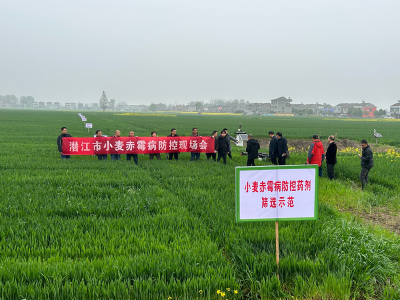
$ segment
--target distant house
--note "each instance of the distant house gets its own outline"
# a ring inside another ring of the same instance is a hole
[[[400,100],[398,100],[398,102],[390,106],[390,115],[393,117],[397,119],[400,119]]]
[[[162,103],[160,103],[156,105],[156,111],[166,111],[167,109],[167,105]]]
[[[371,103],[365,103],[363,100],[362,107],[362,112],[363,117],[368,117],[375,118],[374,113],[377,109],[377,107]]]
[[[299,114],[316,115],[322,115],[322,116],[326,115],[330,115],[334,113],[334,107],[330,105],[325,103],[321,104],[317,102],[318,103],[312,104],[302,104],[304,103],[298,104],[292,104],[292,108],[295,112]]]
[[[279,97],[279,98],[271,100],[271,111],[275,113],[292,113],[292,104],[291,106],[292,99],[283,97]]]
[[[64,107],[67,109],[75,109],[77,108],[77,104],[75,103],[65,103]]]
[[[182,111],[189,112],[195,112],[196,110],[196,106],[194,105],[186,105],[185,107],[184,105],[184,110]]]
[[[259,114],[259,115],[272,112],[272,104],[270,103],[251,103],[250,105],[246,105],[246,109],[244,110],[250,111],[254,114]]]
[[[247,109],[247,105],[244,103],[238,103],[236,104],[232,104],[231,107],[232,112],[239,112],[237,111],[241,112],[245,111]]]
[[[348,114],[349,110],[351,109],[360,108],[362,111],[362,117],[374,117],[374,112],[376,111],[377,107],[371,103],[367,103],[363,101],[361,102],[363,103],[341,103],[335,106],[334,109],[334,113],[337,114]]]
[[[320,106],[318,103],[314,104],[306,104],[300,103],[302,104],[292,104],[292,110],[297,113],[300,114],[313,115],[317,115],[318,113],[318,107]]]
[[[135,112],[140,112],[141,110],[141,106],[139,105],[131,105],[130,111]]]

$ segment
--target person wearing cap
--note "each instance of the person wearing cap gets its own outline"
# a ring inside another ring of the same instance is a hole
[[[335,179],[334,170],[335,165],[337,162],[336,153],[337,155],[337,146],[333,139],[336,138],[332,135],[331,134],[328,138],[328,140],[329,144],[327,149],[325,158],[327,167],[327,171],[329,179],[331,180]]]
[[[254,139],[252,134],[249,134],[247,143],[246,152],[248,153],[247,166],[255,166],[255,164],[254,160],[258,158],[258,151],[260,148],[260,144],[259,146],[258,140]]]
[[[318,135],[313,135],[312,138],[313,141],[309,148],[308,153],[306,164],[315,164],[319,166],[319,176],[322,177],[322,162],[325,156],[323,144],[322,143],[319,139]]]
[[[269,131],[269,133],[268,133],[271,139],[270,143],[269,144],[269,154],[268,158],[269,158],[272,164],[277,165],[278,149],[278,140],[273,131]]]
[[[286,163],[286,156],[288,151],[287,142],[286,138],[282,136],[282,132],[277,132],[276,136],[278,140],[278,164],[281,165],[285,165]]]
[[[368,183],[368,175],[370,170],[374,165],[373,154],[372,149],[368,144],[367,140],[362,140],[361,143],[362,151],[362,155],[358,154],[358,155],[361,160],[361,169],[362,167],[359,178],[362,184],[362,189],[363,191],[365,187]]]

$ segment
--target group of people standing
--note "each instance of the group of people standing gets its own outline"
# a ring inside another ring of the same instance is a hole
[[[215,139],[215,147],[213,153],[206,153],[207,159],[212,159],[219,162],[222,157],[224,164],[226,164],[226,155],[232,160],[231,149],[231,140],[238,142],[237,140],[228,134],[228,129],[224,127],[219,136],[217,131],[213,131],[211,137]],[[67,133],[67,127],[61,127],[61,133],[57,139],[57,145],[62,159],[69,159],[71,155],[64,155],[62,152],[62,138],[67,137],[73,137]],[[171,160],[178,160],[179,154],[177,151],[172,153],[166,153],[166,159]],[[133,159],[134,163],[138,165],[138,154],[126,154],[127,161]],[[191,152],[191,161],[198,160],[200,159],[200,153]],[[154,154],[149,154],[149,159],[152,160],[156,157],[158,161],[162,159],[160,153],[156,153]],[[107,160],[108,154],[97,154],[98,160]],[[121,160],[121,154],[111,154],[111,160]],[[193,127],[191,136],[195,137],[199,136],[198,131],[196,127]],[[175,128],[172,128],[169,137],[178,137],[177,133]],[[106,137],[102,134],[101,130],[97,130],[95,137]],[[116,130],[113,137],[121,137],[121,133],[120,130]],[[128,137],[135,137],[134,131],[129,131]],[[151,131],[151,137],[157,137],[157,131]],[[218,158],[216,157],[218,152]]]
[[[337,155],[337,146],[335,142],[335,138],[332,134],[328,138],[328,147],[326,153],[323,144],[320,140],[318,135],[313,135],[311,144],[308,150],[306,164],[314,164],[319,166],[319,176],[322,177],[322,164],[324,160],[326,161],[327,171],[330,180],[335,179],[334,169],[337,162],[336,153]],[[213,153],[206,153],[207,159],[212,159],[218,162],[222,159],[224,164],[226,164],[227,156],[232,159],[231,141],[239,142],[228,134],[228,129],[224,128],[218,136],[218,131],[213,131],[211,136],[215,141],[214,143],[215,147]],[[289,152],[286,138],[282,136],[282,132],[277,132],[275,136],[274,131],[269,131],[270,140],[269,149],[269,159],[273,165],[285,165]],[[374,166],[373,153],[371,148],[366,140],[361,140],[362,154],[358,154],[361,161],[361,170],[359,178],[362,184],[362,190],[368,183],[368,176],[370,169]],[[252,134],[249,133],[246,150],[248,155],[247,166],[255,166],[254,160],[258,158],[258,152],[260,145],[258,141],[254,139]],[[63,159],[69,159],[70,155],[63,155],[62,150],[62,137],[73,137],[67,131],[67,127],[61,127],[61,134],[57,139],[58,149]],[[166,159],[171,160],[173,159],[178,160],[179,153],[166,153]],[[127,160],[133,159],[134,163],[138,165],[138,154],[127,154]],[[200,153],[191,152],[191,161],[200,160]],[[155,154],[149,154],[150,161],[155,157],[159,160],[161,160],[160,152]],[[98,160],[107,160],[107,154],[98,154]],[[111,154],[111,160],[120,160],[120,154]],[[176,129],[172,128],[169,137],[179,137],[176,133]],[[193,127],[191,136],[199,136],[197,128]],[[96,137],[103,137],[101,130],[96,130]],[[120,137],[120,131],[116,129],[114,137]],[[152,130],[151,137],[157,137],[157,132]],[[134,131],[130,131],[128,137],[134,137]]]
[[[282,132],[278,132],[277,131],[276,136],[273,131],[269,131],[269,135],[271,139],[270,141],[269,150],[269,160],[270,158],[272,164],[277,165],[284,165],[286,164],[286,160],[288,153],[287,141],[285,137],[282,136]]]
[[[207,160],[212,158],[215,161],[219,162],[222,157],[223,163],[226,164],[226,159],[227,155],[232,160],[231,149],[231,145],[230,141],[239,142],[234,138],[228,134],[228,129],[224,128],[218,136],[218,131],[213,131],[210,137],[214,139],[214,153],[206,153]],[[191,161],[198,160],[200,159],[200,153],[191,152]],[[178,160],[178,153],[168,153],[166,157],[170,160],[174,159]],[[192,132],[191,136],[195,137],[199,136],[198,130],[195,126],[193,129],[192,127]],[[176,129],[172,127],[170,137],[177,137]],[[157,159],[162,159],[160,158],[157,157]],[[217,156],[218,153],[218,158]]]
[[[320,140],[318,135],[312,135],[312,142],[308,150],[306,164],[313,164],[319,166],[319,176],[322,177],[322,164],[324,160],[326,162],[328,178],[331,180],[335,179],[334,169],[337,162],[337,146],[335,142],[335,138],[332,134],[328,138],[328,147],[326,153],[325,152],[323,144]],[[269,131],[269,135],[271,139],[269,147],[269,158],[274,165],[285,165],[285,161],[288,153],[286,138],[282,137],[282,132],[278,132],[275,136],[273,131]],[[363,190],[368,183],[368,176],[370,169],[374,166],[373,153],[371,148],[366,140],[361,140],[362,154],[358,155],[361,160],[361,171],[359,176]]]

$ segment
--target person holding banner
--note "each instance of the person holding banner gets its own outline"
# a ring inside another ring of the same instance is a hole
[[[63,159],[70,159],[70,155],[63,155],[62,150],[62,138],[67,137],[72,137],[71,135],[67,133],[67,127],[62,127],[61,130],[61,135],[58,136],[57,141],[58,151],[60,152],[62,160]]]
[[[200,153],[191,152],[191,161],[198,160],[200,160]],[[198,131],[196,127],[195,126],[192,130],[192,135],[190,136],[194,137],[198,137],[199,135],[198,136]]]
[[[269,158],[272,163],[272,164],[277,165],[278,149],[278,140],[273,131],[269,131],[269,133],[268,133],[271,139],[271,140],[269,144]]]
[[[254,139],[252,134],[249,134],[247,143],[246,152],[248,152],[248,155],[247,166],[255,166],[255,164],[254,160],[258,158],[258,151],[260,148],[260,144],[259,146],[258,140]]]
[[[212,138],[214,139],[214,153],[206,153],[207,160],[208,159],[210,159],[212,157],[215,162],[216,160],[216,155],[218,148],[218,140],[217,135],[218,137],[218,133],[217,131],[213,131],[211,137]]]
[[[310,146],[310,147],[308,151],[308,155],[307,159],[306,164],[315,164],[319,166],[319,177],[322,177],[322,161],[323,161],[325,157],[325,153],[324,148],[322,143],[319,139],[318,135],[313,135],[312,140],[313,138],[313,142]]]
[[[107,160],[107,154],[97,154],[98,160]],[[102,137],[102,133],[101,130],[97,130],[96,133],[96,138],[100,138]]]
[[[156,153],[154,154],[149,154],[149,159],[152,160],[153,160],[154,156],[158,159],[156,160],[161,160],[161,158],[160,153]],[[152,131],[151,133],[151,137],[156,138],[157,138],[157,133],[156,131]]]
[[[127,161],[130,161],[133,156],[134,163],[137,165],[138,165],[138,154],[127,154]],[[134,131],[130,131],[128,137],[134,137]]]
[[[230,141],[226,138],[227,133],[223,130],[222,130],[220,135],[218,138],[218,155],[217,162],[219,162],[222,157],[223,159],[224,164],[226,164],[226,155],[229,154]]]
[[[174,153],[168,153],[168,160],[172,160],[174,157],[176,161],[177,159],[178,161],[178,154],[180,153],[176,152]],[[176,129],[174,128],[171,129],[171,134],[167,136],[170,137],[178,137],[178,135],[176,133]]]
[[[111,154],[111,159],[114,160],[120,160],[120,154],[116,153],[118,154]],[[113,137],[120,137],[120,132],[121,131],[117,130],[116,129],[115,134]]]

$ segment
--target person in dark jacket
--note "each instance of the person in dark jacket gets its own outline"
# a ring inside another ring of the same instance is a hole
[[[133,159],[135,164],[138,165],[138,154],[127,154],[127,157],[126,157],[128,161],[130,161],[132,157]],[[128,137],[134,137],[134,131],[130,131]]]
[[[218,148],[218,133],[217,131],[213,131],[211,137],[212,138],[214,139],[214,152],[212,153],[206,153],[207,160],[208,159],[210,159],[212,157],[215,162],[216,160],[216,155]]]
[[[230,141],[226,138],[226,132],[223,130],[222,130],[220,135],[218,138],[218,147],[217,152],[218,150],[218,155],[217,162],[219,162],[222,157],[223,159],[224,164],[226,164],[226,155],[229,154]]]
[[[230,143],[231,139],[233,141],[236,143],[238,143],[238,140],[237,140],[228,134],[228,130],[229,129],[225,128],[222,130],[225,131],[226,135],[226,138],[229,144],[229,152],[227,153],[229,158],[232,159],[232,158],[231,151],[232,153],[231,142]]]
[[[60,152],[62,160],[63,159],[70,159],[70,155],[63,155],[62,150],[62,138],[67,137],[72,137],[71,135],[67,133],[67,127],[62,127],[61,130],[61,135],[58,136],[57,141],[58,151]]]
[[[268,133],[271,139],[271,140],[269,144],[269,159],[271,160],[272,164],[277,165],[278,149],[278,140],[273,131],[269,131],[269,133]]]
[[[367,141],[362,139],[361,143],[362,149],[362,155],[358,154],[361,160],[361,170],[359,178],[360,178],[362,185],[362,190],[368,183],[368,175],[370,170],[374,165],[372,148],[369,146]]]
[[[174,157],[176,161],[177,159],[178,161],[178,154],[180,153],[176,152],[174,153],[168,153],[168,160],[172,160]],[[178,135],[176,133],[176,129],[174,128],[171,129],[171,134],[167,136],[170,137],[178,137]]]
[[[322,177],[322,162],[325,156],[323,144],[322,143],[319,139],[318,135],[313,135],[312,140],[313,138],[313,142],[310,146],[308,151],[308,155],[307,159],[306,164],[315,164],[319,166],[319,176]]]
[[[332,135],[331,134],[328,138],[328,140],[329,144],[327,149],[325,158],[327,166],[327,171],[329,179],[331,180],[335,179],[334,170],[335,165],[337,162],[336,153],[337,155],[337,146],[335,142],[334,141],[334,136]]]
[[[286,156],[288,151],[287,142],[286,138],[282,136],[282,134],[281,132],[277,132],[276,136],[278,140],[278,164],[281,165],[285,165],[286,163]]]
[[[191,152],[191,161],[198,160],[200,160],[200,153]],[[198,130],[195,126],[192,130],[192,135],[190,136],[194,137],[198,137],[199,136],[198,134]]]
[[[246,151],[248,154],[247,166],[255,166],[255,164],[254,160],[258,158],[258,151],[260,148],[260,144],[259,146],[258,140],[254,139],[252,134],[249,134],[247,144]]]

